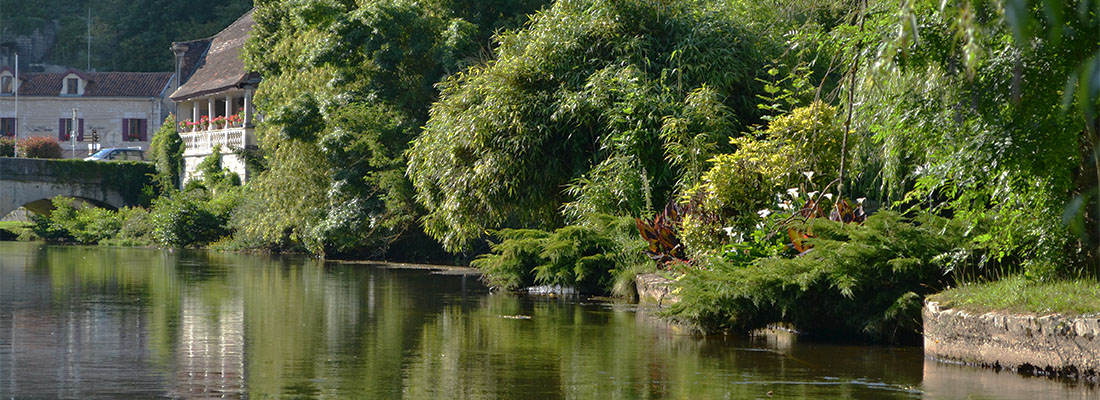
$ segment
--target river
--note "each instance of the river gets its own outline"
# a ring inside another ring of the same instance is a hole
[[[488,398],[659,399],[845,398],[866,399],[974,398],[979,399],[1080,399],[1100,397],[1096,386],[941,363],[924,359],[921,348],[846,345],[808,342],[782,332],[751,337],[700,337],[679,331],[633,305],[582,298],[554,298],[492,293],[469,272],[383,264],[342,264],[301,257],[277,257],[193,251],[47,245],[32,243],[0,242],[0,398],[344,398],[477,399]]]

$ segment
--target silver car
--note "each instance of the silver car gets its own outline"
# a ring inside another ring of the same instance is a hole
[[[107,148],[101,150],[90,156],[85,158],[86,161],[145,161],[144,152],[139,148]]]

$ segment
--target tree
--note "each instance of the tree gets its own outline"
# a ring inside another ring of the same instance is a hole
[[[255,27],[244,54],[247,66],[265,76],[257,95],[258,110],[268,117],[257,131],[269,168],[250,184],[251,192],[245,205],[262,216],[241,221],[241,232],[268,243],[299,244],[316,253],[379,257],[402,238],[416,238],[415,223],[420,211],[413,200],[412,187],[405,175],[405,149],[427,118],[429,105],[437,96],[436,83],[445,76],[477,60],[482,50],[478,44],[498,27],[512,26],[519,17],[541,5],[541,0],[504,3],[501,9],[448,2],[372,1],[307,2],[270,0],[256,2]],[[477,15],[477,24],[462,18]]]
[[[501,227],[556,227],[564,222],[559,210],[569,201],[573,210],[634,215],[671,197],[678,182],[688,186],[701,175],[711,154],[729,150],[728,140],[758,120],[755,94],[760,93],[756,76],[769,46],[734,18],[735,11],[728,3],[703,1],[674,2],[563,0],[536,14],[526,29],[501,33],[496,60],[454,75],[441,84],[442,97],[432,108],[429,120],[409,151],[409,174],[416,188],[418,203],[429,211],[423,220],[425,230],[451,250],[461,250],[490,230]],[[605,201],[615,195],[620,201]]]

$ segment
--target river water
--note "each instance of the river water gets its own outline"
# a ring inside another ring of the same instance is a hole
[[[63,246],[0,242],[0,398],[351,398],[472,399],[493,398],[658,399],[848,398],[863,399],[973,398],[984,399],[1083,399],[1100,397],[1095,386],[926,361],[920,348],[859,346],[805,342],[783,333],[746,337],[699,337],[679,331],[632,305],[578,298],[566,299],[490,293],[475,276],[456,270],[436,270],[384,264],[339,264],[298,257],[274,257],[193,251]]]

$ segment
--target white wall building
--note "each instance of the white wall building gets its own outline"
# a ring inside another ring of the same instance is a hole
[[[61,73],[20,73],[17,80],[13,69],[0,66],[0,135],[22,139],[39,136],[54,138],[60,140],[65,158],[81,158],[87,156],[95,144],[102,148],[115,147],[139,147],[146,151],[153,133],[158,129],[171,108],[166,96],[172,84],[172,72],[114,72],[100,73],[71,70]],[[16,91],[18,91],[18,115],[16,108]],[[75,124],[73,118],[74,108],[77,114]]]
[[[252,100],[253,93],[260,81],[259,75],[245,70],[240,54],[254,24],[253,11],[249,11],[228,27],[211,38],[173,43],[172,50],[175,54],[177,71],[182,83],[170,96],[177,106],[176,116],[183,126],[178,128],[185,146],[184,155],[185,169],[183,178],[185,182],[197,177],[195,171],[198,164],[206,157],[212,154],[215,146],[220,146],[223,167],[235,172],[246,182],[250,177],[246,164],[235,152],[256,148],[256,141],[253,131],[254,122]]]

